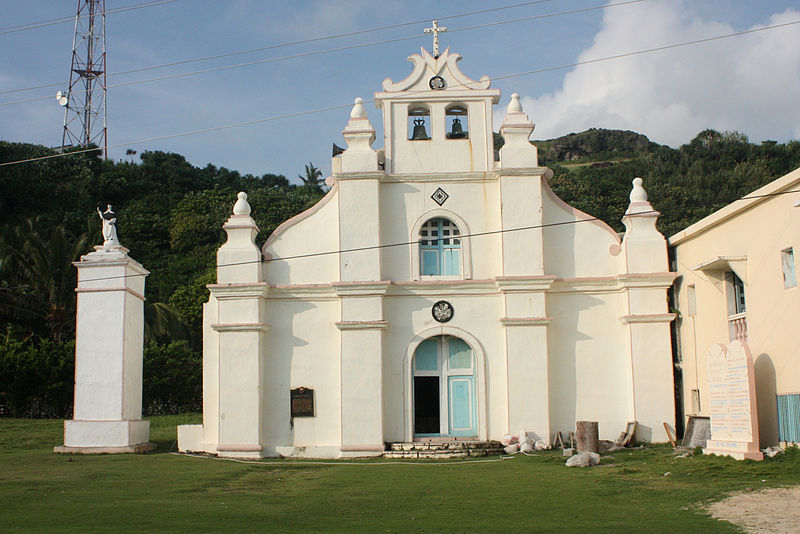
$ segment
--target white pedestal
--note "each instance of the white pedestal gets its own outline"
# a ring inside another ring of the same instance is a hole
[[[143,330],[144,325],[143,310],[145,277],[150,273],[127,255],[128,250],[120,246],[106,248],[98,246],[95,251],[84,256],[75,264],[78,270],[75,377],[74,419],[65,421],[64,446],[55,447],[55,452],[84,453],[141,452],[155,448],[155,444],[149,444],[149,422],[141,420],[142,400]]]
[[[706,446],[703,450],[703,454],[711,454],[721,456],[729,456],[739,460],[749,459],[759,461],[763,460],[763,453],[758,449],[758,445],[749,441],[735,441],[713,440],[708,440]]]

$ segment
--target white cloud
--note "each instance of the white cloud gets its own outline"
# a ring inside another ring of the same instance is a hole
[[[800,107],[796,104],[800,89],[800,26],[790,26],[747,35],[576,67],[566,75],[560,90],[534,98],[523,98],[523,106],[537,125],[534,138],[550,138],[595,127],[629,129],[648,135],[654,141],[675,146],[688,142],[703,129],[736,130],[745,133],[753,140],[800,138]],[[592,45],[576,58],[581,61],[736,32],[728,23],[701,19],[693,15],[684,1],[656,0],[626,9],[608,9]],[[768,23],[750,29],[800,20],[800,11],[788,9],[770,17]]]

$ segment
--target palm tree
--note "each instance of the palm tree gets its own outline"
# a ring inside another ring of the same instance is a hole
[[[76,237],[69,234],[62,225],[54,227],[47,238],[37,230],[38,219],[26,219],[19,225],[5,227],[0,234],[0,319],[25,326],[31,334],[40,333],[59,345],[62,340],[70,339],[74,330],[76,306],[75,290],[77,277],[73,264],[88,247],[88,238],[85,233]]]
[[[310,161],[305,167],[305,176],[299,174],[298,177],[303,183],[305,187],[321,191],[325,181],[321,179],[322,175],[322,171],[314,166]]]
[[[189,327],[174,307],[167,303],[146,301],[144,305],[144,345],[149,345],[153,342],[164,340],[191,339]]]
[[[47,239],[38,233],[38,220],[25,219],[21,225],[4,227],[0,233],[0,320],[14,324],[26,330],[25,335],[37,334],[50,339],[57,344],[72,338],[74,334],[76,314],[76,296],[77,270],[73,264],[88,247],[89,241],[85,233],[77,237],[72,236],[61,226],[54,227]],[[175,308],[167,304],[147,301],[144,306],[144,334],[146,342],[167,338],[176,339],[189,337],[188,327]]]

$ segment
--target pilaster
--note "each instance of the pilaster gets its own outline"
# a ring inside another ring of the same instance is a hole
[[[515,92],[507,108],[507,114],[499,131],[506,142],[500,150],[500,162],[499,177],[501,193],[503,262],[503,276],[534,275],[544,275],[543,238],[542,179],[547,169],[538,168],[537,148],[528,141],[534,127],[522,109],[518,96]]]
[[[217,335],[217,348],[219,401],[216,448],[219,453],[233,457],[264,457],[264,409],[265,339],[269,326],[266,321],[268,285],[264,280],[261,252],[254,241],[259,230],[250,215],[251,210],[245,193],[240,192],[231,216],[223,227],[229,237],[217,253],[217,284],[208,285],[212,297],[209,303],[215,303],[216,309],[213,314],[217,322],[210,325]]]
[[[383,331],[389,326],[383,315],[383,298],[389,288],[390,282],[370,282],[334,283],[334,289],[341,300],[341,321],[335,323],[341,332],[341,451],[343,456],[366,456],[379,455],[384,451],[383,428]]]
[[[546,314],[546,293],[556,277],[546,276],[505,276],[496,278],[496,283],[505,300],[505,316],[500,321],[505,331],[507,368],[508,408],[508,432],[535,432],[540,438],[549,441],[550,430],[549,397],[548,325],[553,320]]]
[[[263,415],[264,351],[265,339],[269,326],[265,321],[268,286],[265,282],[236,284],[218,284],[208,286],[217,304],[217,323],[210,326],[218,335],[218,373],[219,401],[217,450],[225,456],[244,457],[263,457]]]
[[[640,178],[634,178],[630,204],[622,220],[627,229],[621,245],[626,274],[619,275],[625,298],[623,312],[619,319],[626,328],[628,341],[630,401],[630,419],[638,421],[637,438],[648,441],[667,441],[667,436],[662,423],[675,424],[673,373],[670,325],[675,316],[668,311],[667,292],[677,274],[669,272],[667,257],[666,241],[657,229],[656,224],[659,213],[653,209],[648,200]]]
[[[343,282],[366,281],[377,281],[381,279],[380,219],[379,199],[380,195],[380,177],[384,173],[378,172],[377,154],[370,146],[375,138],[375,132],[366,115],[361,99],[357,98],[347,126],[343,132],[349,147],[341,155],[342,174],[334,176],[338,184],[339,219],[340,278]]]

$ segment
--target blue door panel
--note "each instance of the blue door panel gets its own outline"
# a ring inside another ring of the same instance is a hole
[[[454,436],[472,436],[477,435],[476,427],[475,401],[473,391],[473,376],[452,376],[448,378],[449,394],[450,428],[450,434]]]

